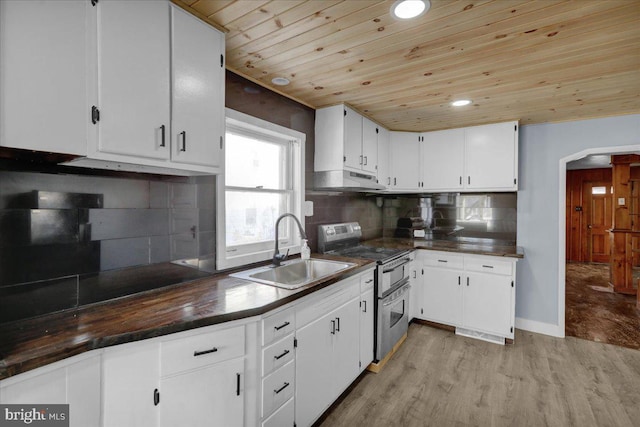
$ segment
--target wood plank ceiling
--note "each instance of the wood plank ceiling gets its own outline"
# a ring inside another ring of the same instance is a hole
[[[393,1],[349,0],[345,1],[173,0],[177,4],[214,25],[226,29],[227,68],[235,72],[314,108],[345,102],[391,130],[427,131],[517,119],[523,124],[554,122],[635,113],[640,113],[640,0],[462,0],[431,0],[430,12],[414,20],[403,21],[392,18],[389,11]],[[462,98],[474,100],[471,106],[454,108],[449,102]],[[288,86],[275,86],[270,80],[282,76],[292,81]]]

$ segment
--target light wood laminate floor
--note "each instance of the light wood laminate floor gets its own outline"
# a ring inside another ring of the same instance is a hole
[[[640,351],[568,337],[563,339],[517,330],[515,344],[503,346],[458,336],[450,332],[418,324],[410,324],[408,339],[379,374],[365,373],[318,424],[324,426],[442,426],[563,426],[640,426]]]

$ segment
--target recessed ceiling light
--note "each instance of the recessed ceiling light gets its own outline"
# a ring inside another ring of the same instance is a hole
[[[276,85],[283,86],[287,85],[291,82],[286,78],[282,77],[276,77],[272,79],[272,83]]]
[[[465,106],[471,104],[472,101],[467,99],[460,99],[462,100],[457,100],[452,102],[451,105],[456,107]]]
[[[391,10],[391,15],[399,19],[411,19],[420,16],[428,11],[430,7],[430,0],[398,0],[392,5]]]

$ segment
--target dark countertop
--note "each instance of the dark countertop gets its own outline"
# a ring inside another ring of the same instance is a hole
[[[352,262],[357,265],[349,270],[333,275],[322,281],[310,284],[295,290],[289,290],[230,277],[227,272],[193,280],[77,308],[29,319],[0,324],[0,380],[91,350],[164,335],[215,324],[260,315],[360,272],[367,266],[372,265],[371,261],[327,255],[313,254],[313,258],[321,258]],[[123,281],[128,280],[128,275],[121,273],[113,277]],[[137,275],[136,269],[131,269],[131,276]]]
[[[387,247],[401,249],[421,249],[441,251],[495,256],[499,256],[517,258],[524,258],[524,248],[517,246],[508,244],[502,241],[489,239],[481,239],[467,238],[455,240],[429,240],[417,238],[380,238],[366,241],[364,244],[370,246]]]

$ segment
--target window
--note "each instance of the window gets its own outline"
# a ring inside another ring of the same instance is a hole
[[[291,212],[301,220],[303,190],[304,186],[303,158],[305,135],[298,132],[231,110],[227,110],[224,174],[218,178],[218,269],[232,267],[272,258],[275,245],[275,222],[281,214]],[[280,222],[279,237],[279,246],[283,252],[298,253],[300,245],[299,233],[292,220],[286,219]]]

